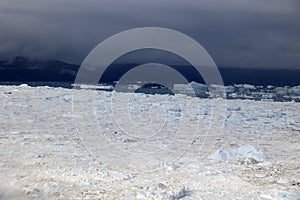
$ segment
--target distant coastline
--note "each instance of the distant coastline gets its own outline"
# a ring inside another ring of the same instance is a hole
[[[42,61],[33,61],[23,57],[19,56],[10,60],[0,60],[0,85],[9,84],[7,85],[25,83],[38,83],[45,84],[50,83],[58,86],[61,85],[67,87],[74,82],[77,72],[80,66],[75,64],[71,64],[56,60]],[[293,86],[300,85],[300,69],[268,69],[234,68],[219,66],[219,70],[222,76],[225,85],[244,84],[249,84],[259,86],[265,86],[269,85],[278,86]],[[118,80],[124,73],[133,68],[144,63],[128,63],[124,64],[112,64],[105,73],[100,82],[103,83],[111,83]],[[204,82],[200,75],[194,70],[192,66],[184,65],[168,65],[177,70],[187,78],[190,82],[194,81],[200,83],[204,83]]]

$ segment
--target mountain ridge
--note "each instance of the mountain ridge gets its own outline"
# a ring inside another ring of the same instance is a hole
[[[49,60],[43,61],[31,60],[27,57],[18,56],[12,59],[0,60],[0,82],[37,82],[41,81],[68,82],[73,83],[76,77],[77,72],[80,66],[75,64],[71,64],[57,60]],[[296,69],[261,69],[241,68],[219,67],[219,70],[222,76],[225,85],[241,84],[264,85],[284,86],[286,85],[291,86],[300,85],[300,70]],[[114,63],[105,71],[104,77],[100,82],[112,82],[117,80],[125,73],[136,66],[140,65],[142,63],[130,63],[118,64]],[[187,76],[188,81],[195,81],[200,83],[204,83],[202,78],[193,67],[189,66],[169,65]]]

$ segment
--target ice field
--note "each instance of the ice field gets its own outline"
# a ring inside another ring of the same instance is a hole
[[[0,116],[0,199],[167,199],[229,199],[282,199],[296,200],[300,198],[300,104],[292,100],[284,102],[212,98],[198,98],[185,95],[154,95],[138,93],[125,93],[91,90],[80,90],[46,87],[30,87],[24,86],[0,86],[1,111]]]

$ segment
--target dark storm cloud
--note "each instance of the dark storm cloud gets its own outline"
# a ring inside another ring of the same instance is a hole
[[[280,67],[300,68],[300,9],[298,0],[216,0],[212,1],[186,0],[166,0],[162,1],[156,0],[149,1],[141,0],[114,0],[108,1],[88,0],[3,0],[0,3],[0,58],[5,58],[20,55],[41,59],[59,59],[70,62],[80,63],[89,52],[101,41],[112,35],[132,28],[148,26],[156,26],[174,29],[182,32],[194,38],[206,48],[218,65],[233,67]]]

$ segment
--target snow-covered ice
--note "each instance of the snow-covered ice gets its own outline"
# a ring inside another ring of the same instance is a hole
[[[222,161],[231,160],[236,160],[242,158],[252,158],[260,162],[265,161],[267,157],[266,156],[262,151],[257,150],[254,146],[250,145],[244,145],[242,146],[241,146],[236,149],[225,150],[221,149],[217,151],[208,157],[211,159]]]
[[[0,86],[1,107],[0,114],[0,196],[5,199],[187,199],[299,199],[300,183],[300,103],[296,103],[297,87],[286,88],[295,98],[286,98],[284,102],[270,102],[251,100],[212,98],[199,98],[182,95],[173,96],[165,95],[132,94],[84,89],[80,90],[47,87],[11,86]],[[257,90],[250,86],[240,85],[225,90],[241,95],[241,90]],[[281,88],[270,87],[264,90],[285,91]],[[258,91],[263,95],[267,91]],[[247,95],[255,97],[251,92]],[[286,94],[280,91],[280,95]]]

